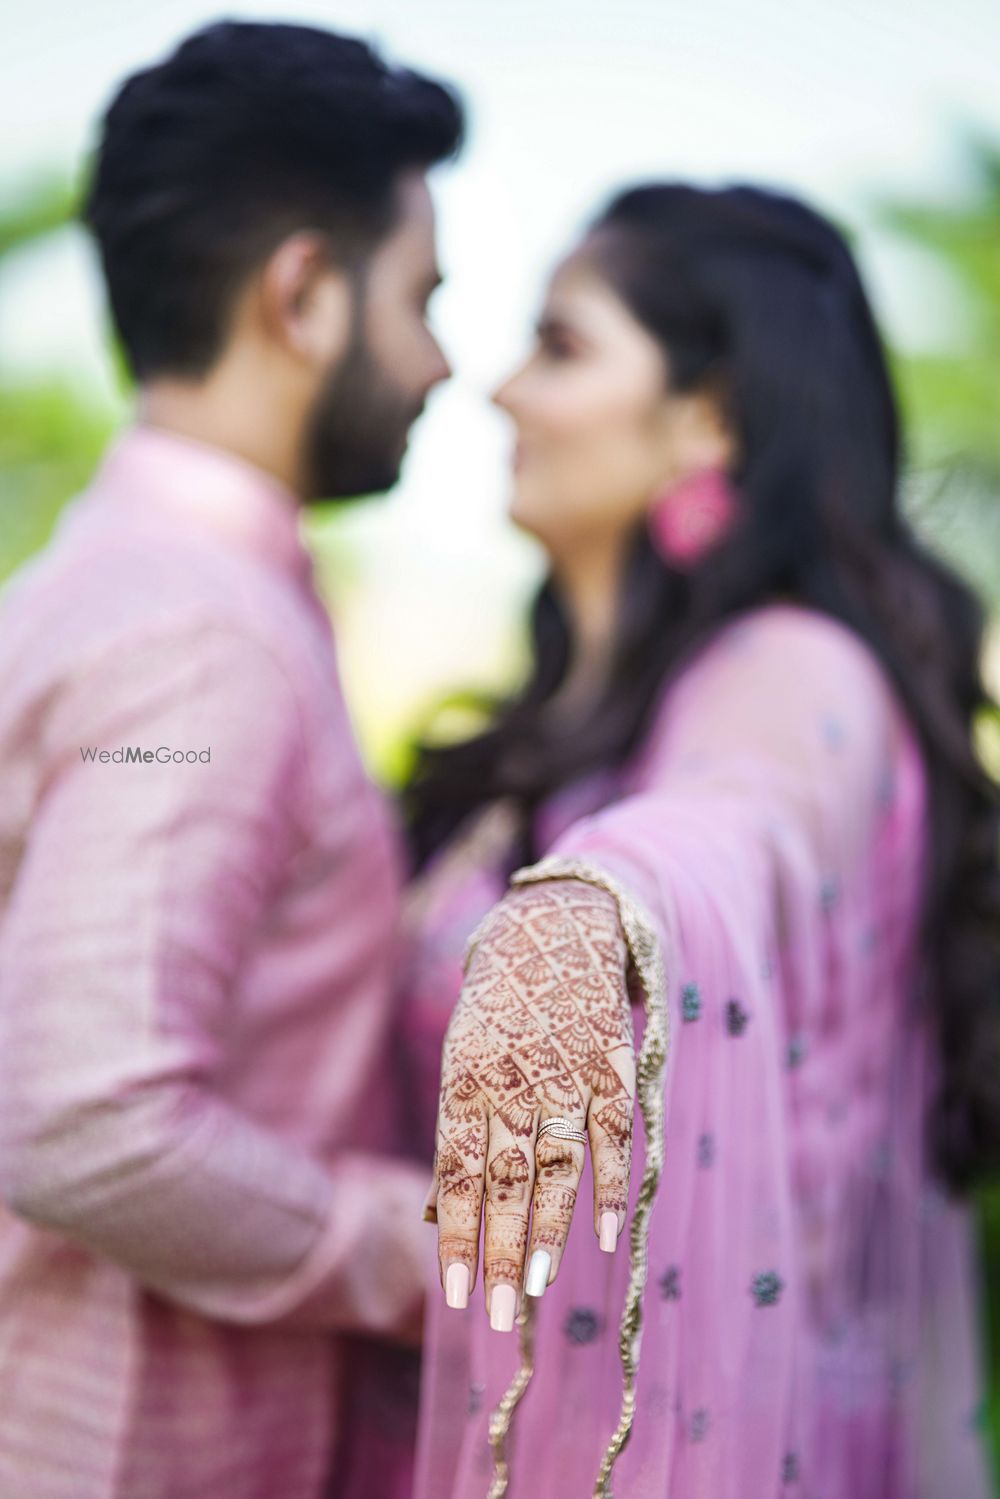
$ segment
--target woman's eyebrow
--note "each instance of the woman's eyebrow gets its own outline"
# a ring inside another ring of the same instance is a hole
[[[586,330],[570,319],[557,313],[543,313],[536,322],[535,335],[538,340],[559,339],[570,341],[583,349],[591,343]]]

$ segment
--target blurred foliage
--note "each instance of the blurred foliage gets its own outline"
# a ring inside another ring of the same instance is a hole
[[[46,539],[66,499],[80,490],[89,479],[111,430],[107,414],[87,407],[79,391],[68,382],[50,380],[25,386],[0,385],[0,578],[30,556]]]
[[[907,427],[909,463],[903,499],[918,531],[968,578],[995,614],[1000,614],[1000,146],[971,134],[966,143],[977,187],[961,205],[892,202],[879,205],[884,224],[929,255],[949,277],[965,316],[960,336],[929,352],[890,351]],[[66,377],[40,380],[0,380],[0,581],[44,543],[63,504],[86,483],[112,428],[113,414],[95,404]],[[52,174],[38,173],[32,183],[14,194],[0,221],[0,263],[70,222],[76,212],[77,190]],[[980,1194],[980,1218],[989,1293],[989,1333],[992,1368],[991,1423],[996,1448],[1000,1443],[1000,1190]],[[329,510],[310,518],[316,536],[343,532],[344,546],[338,555],[327,553],[326,568],[334,587],[357,574],[350,511]],[[119,350],[112,345],[111,357],[120,373],[124,369]]]
[[[994,610],[1000,608],[1000,144],[969,132],[965,149],[977,189],[964,203],[947,206],[893,202],[880,205],[882,222],[927,254],[948,277],[963,315],[961,333],[950,346],[916,354],[895,353],[892,360],[908,435],[910,473],[906,493],[911,516],[923,535],[958,566]]]
[[[75,217],[79,195],[78,188],[61,175],[44,171],[11,194],[9,205],[0,217],[0,258],[12,251],[41,238],[54,230],[62,228]]]
[[[34,379],[0,377],[0,580],[12,571],[46,540],[64,503],[87,482],[112,428],[111,413],[90,401],[81,386],[66,376],[52,375]],[[61,176],[44,172],[7,196],[5,210],[0,216],[0,272],[8,259],[73,221],[78,201],[77,189]]]
[[[972,136],[966,148],[981,190],[965,205],[942,208],[896,202],[883,206],[883,221],[929,253],[947,270],[966,308],[968,332],[959,351],[936,351],[909,358],[903,366],[911,423],[924,449],[976,461],[1000,484],[1000,145]]]

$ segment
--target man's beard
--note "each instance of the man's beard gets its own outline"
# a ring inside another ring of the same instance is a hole
[[[358,333],[318,393],[305,431],[305,500],[312,501],[362,496],[389,490],[398,480],[408,431],[423,409],[423,401],[408,400],[376,361]]]

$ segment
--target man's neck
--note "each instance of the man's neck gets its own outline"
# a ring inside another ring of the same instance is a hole
[[[292,436],[282,438],[280,422],[268,423],[254,421],[252,413],[226,392],[216,392],[210,383],[199,385],[168,379],[159,379],[141,385],[136,405],[136,419],[140,423],[203,442],[233,453],[273,477],[294,496],[301,496],[298,450]]]

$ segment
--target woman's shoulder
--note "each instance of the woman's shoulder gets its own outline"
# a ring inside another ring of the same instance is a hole
[[[785,599],[767,601],[726,618],[696,648],[664,685],[635,765],[640,776],[652,757],[657,763],[679,733],[687,739],[687,726],[697,722],[721,724],[738,740],[751,724],[764,720],[791,725],[799,719],[809,721],[829,746],[848,737],[878,740],[886,754],[912,736],[907,715],[894,684],[876,651],[852,626],[818,608]]]
[[[884,671],[873,647],[848,623],[819,608],[790,599],[772,599],[726,618],[706,643],[706,661],[710,651],[742,648],[748,652],[753,649],[766,656],[811,657],[832,663],[839,659],[884,676]]]
[[[833,688],[845,681],[873,700],[879,697],[887,707],[894,698],[894,686],[874,647],[848,623],[820,609],[791,600],[767,601],[725,619],[697,649],[664,693],[665,702],[675,688],[735,684],[761,692],[773,691],[783,699],[794,695],[811,696],[824,686]]]

